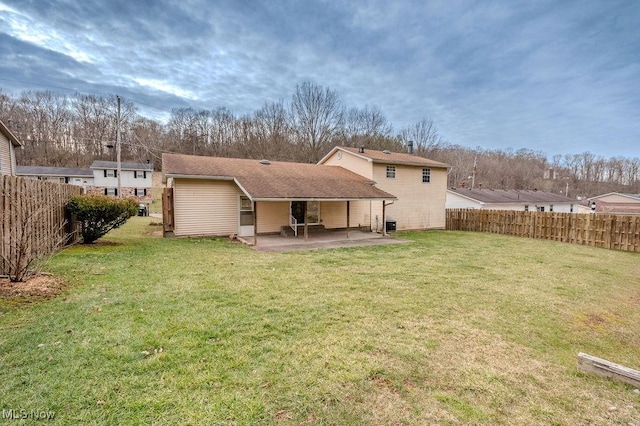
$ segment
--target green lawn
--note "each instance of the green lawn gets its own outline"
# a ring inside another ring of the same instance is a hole
[[[640,397],[631,386],[576,372],[576,353],[584,352],[640,370],[640,255],[559,243],[477,233],[439,231],[399,234],[414,241],[408,244],[275,254],[255,252],[246,246],[215,239],[166,239],[151,237],[150,218],[137,217],[95,246],[70,248],[55,256],[47,270],[64,278],[69,287],[55,299],[27,303],[0,299],[0,409],[52,411],[60,424],[451,424],[640,424]]]

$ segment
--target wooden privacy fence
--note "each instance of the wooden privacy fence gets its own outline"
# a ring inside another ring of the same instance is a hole
[[[70,219],[67,215],[65,207],[71,197],[82,193],[82,187],[67,184],[42,181],[20,177],[0,175],[0,275],[9,275],[9,265],[17,263],[17,256],[24,255],[24,250],[28,251],[27,255],[33,258],[38,258],[50,254],[64,244],[75,242],[78,237],[77,224],[72,224]]]
[[[462,209],[446,209],[446,229],[494,233],[540,239],[544,239],[600,247],[618,250],[640,252],[640,216],[625,215],[560,213],[552,212],[532,212],[501,210]]]

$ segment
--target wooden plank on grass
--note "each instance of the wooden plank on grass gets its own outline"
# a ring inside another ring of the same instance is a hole
[[[640,371],[635,370],[612,362],[583,353],[578,353],[578,370],[586,373],[590,373],[622,382],[627,383],[640,388]]]

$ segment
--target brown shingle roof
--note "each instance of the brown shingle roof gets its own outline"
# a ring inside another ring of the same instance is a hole
[[[359,152],[359,148],[351,147],[344,147],[336,147],[324,158],[326,158],[336,150],[342,150],[370,160],[375,163],[393,164],[404,165],[424,166],[444,168],[450,168],[448,164],[406,153],[399,153],[387,151],[381,151],[365,149],[363,154]]]
[[[268,164],[261,164],[261,160],[197,156],[174,154],[162,154],[163,173],[169,177],[185,177],[217,179],[235,179],[253,200],[260,199],[395,199],[396,197],[375,187],[373,182],[341,167],[298,163],[273,161]]]
[[[543,191],[523,190],[505,190],[457,188],[455,188],[448,191],[485,203],[526,203],[545,202],[568,203],[577,203],[577,201],[562,195]]]

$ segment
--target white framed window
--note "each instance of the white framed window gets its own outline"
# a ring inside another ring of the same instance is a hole
[[[117,171],[112,169],[105,169],[104,172],[104,177],[117,177]]]
[[[135,191],[135,196],[146,196],[147,194],[147,189],[145,188],[136,188]]]
[[[536,209],[539,212],[544,212],[545,210],[544,206],[537,206]]]
[[[554,210],[553,209],[553,205],[552,203],[549,207],[549,212],[553,212]]]
[[[116,196],[118,195],[117,190],[117,188],[105,188],[104,190],[104,194],[110,196]]]
[[[430,183],[430,168],[423,168],[422,171],[422,182],[425,183]]]
[[[394,179],[396,176],[396,166],[391,165],[387,165],[386,168],[386,177],[392,179]]]
[[[527,212],[529,211],[529,205],[525,205],[524,207],[524,211]]]
[[[138,171],[134,170],[134,178],[137,178],[146,179],[146,171]]]

